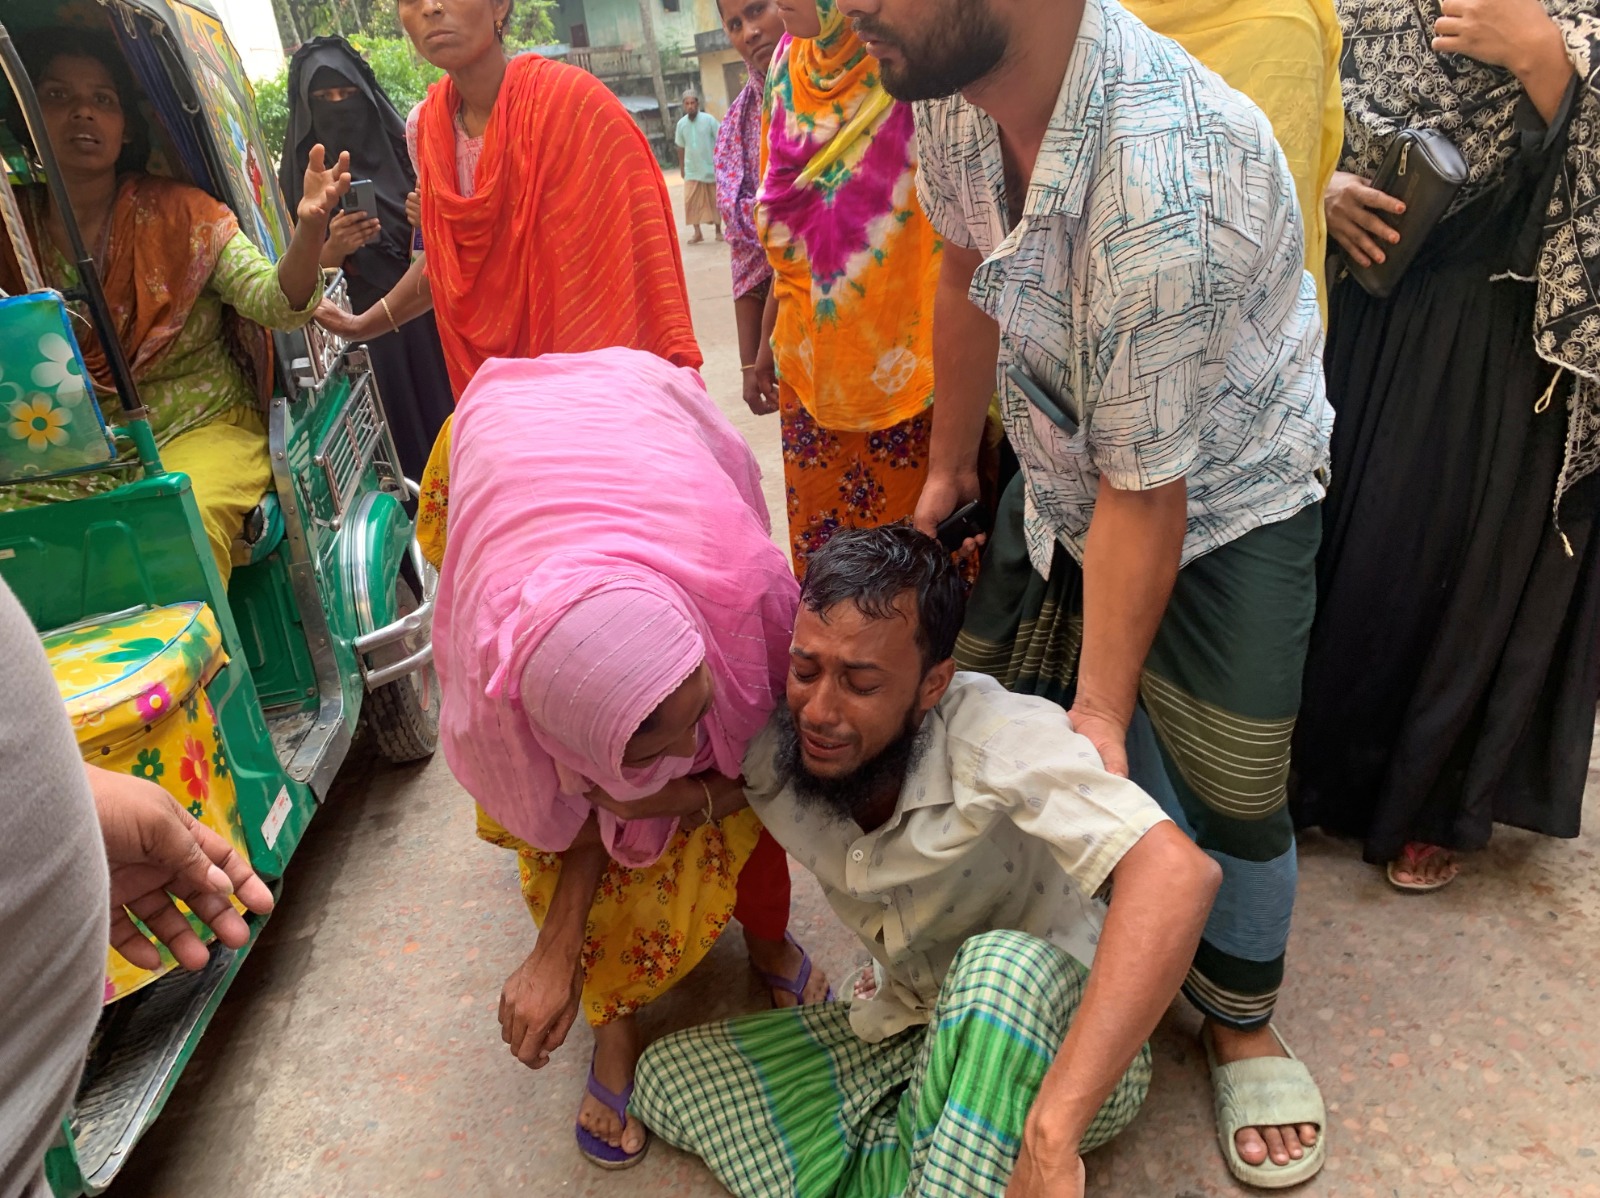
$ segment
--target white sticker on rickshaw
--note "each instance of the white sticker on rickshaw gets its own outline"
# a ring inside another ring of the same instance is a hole
[[[268,850],[275,848],[276,841],[286,821],[292,806],[289,791],[286,786],[280,790],[274,803],[262,825],[262,832]]]

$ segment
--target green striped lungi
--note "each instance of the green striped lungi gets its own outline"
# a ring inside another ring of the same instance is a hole
[[[993,931],[969,939],[955,956],[929,1023],[872,1044],[860,1040],[850,1028],[847,1004],[840,1002],[764,1012],[676,1033],[651,1046],[639,1063],[631,1111],[665,1141],[701,1157],[723,1185],[740,1198],[1001,1198],[1014,1167],[1028,1111],[1081,1000],[1088,972],[1058,947],[1018,931]],[[1146,1045],[1090,1125],[1081,1148],[1085,1152],[1108,1141],[1132,1120],[1147,1092],[1152,1064]]]
[[[1292,820],[1285,803],[1290,749],[1315,603],[1315,559],[1320,540],[1320,510],[1313,506],[1282,522],[1260,527],[1182,568],[1141,676],[1140,709],[1128,742],[1131,775],[1223,869],[1224,880],[1183,992],[1203,1013],[1228,1027],[1250,1030],[1269,1022],[1282,980],[1297,874]],[[1019,474],[1005,492],[955,655],[958,668],[989,673],[1014,691],[1042,695],[1071,708],[1083,629],[1081,568],[1060,544],[1056,548],[1048,582],[1031,566],[1023,533],[1024,478]]]

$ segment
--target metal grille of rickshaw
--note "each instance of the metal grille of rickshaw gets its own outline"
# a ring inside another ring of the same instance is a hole
[[[317,517],[317,522],[337,530],[342,525],[344,515],[359,489],[361,477],[368,466],[374,462],[384,441],[385,423],[376,401],[371,375],[364,373],[355,384],[340,416],[332,423],[312,460],[323,473],[332,505],[330,518]]]
[[[297,377],[297,385],[308,391],[315,391],[333,374],[346,347],[346,342],[314,322],[303,329],[309,357],[295,360],[293,370]],[[348,285],[344,273],[340,269],[325,283],[323,299],[349,312]],[[302,369],[307,373],[300,377]]]

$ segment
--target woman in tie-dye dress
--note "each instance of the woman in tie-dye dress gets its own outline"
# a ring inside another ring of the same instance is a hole
[[[787,30],[768,75],[764,120],[763,177],[756,204],[756,224],[775,272],[764,325],[771,335],[755,365],[761,390],[780,413],[791,548],[797,573],[838,528],[884,525],[911,516],[926,474],[933,391],[932,323],[941,242],[920,210],[915,193],[916,152],[911,107],[892,101],[879,82],[877,66],[831,0],[777,0]]]

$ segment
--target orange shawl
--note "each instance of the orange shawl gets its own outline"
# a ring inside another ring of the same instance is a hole
[[[665,183],[644,135],[600,80],[581,70],[525,53],[511,59],[487,127],[471,197],[460,195],[457,181],[455,116],[460,96],[448,77],[433,85],[418,117],[417,140],[427,272],[453,386],[458,396],[486,359],[580,352],[616,346],[649,351],[679,366],[697,367],[703,362],[691,326],[681,255]]]
[[[134,381],[142,380],[172,349],[213,272],[225,246],[240,230],[233,211],[200,189],[162,176],[135,174],[122,179],[115,196],[104,252],[95,254],[118,338],[129,356]],[[262,329],[236,318],[228,330],[230,346],[258,387],[270,377],[270,346]],[[85,326],[78,327],[85,362],[96,388],[105,395],[115,391],[105,354],[97,336]],[[35,247],[48,247],[42,219],[43,191],[29,193],[23,206]],[[8,241],[0,252],[0,284],[14,294],[22,290],[21,276]]]

